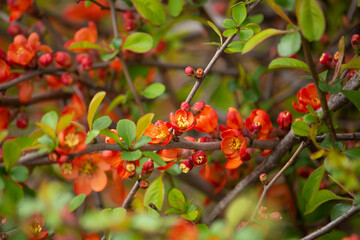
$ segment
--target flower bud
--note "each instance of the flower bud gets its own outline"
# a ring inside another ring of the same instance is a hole
[[[268,179],[268,178],[267,174],[263,173],[264,174],[260,174],[259,178],[262,184],[266,184]]]
[[[24,32],[19,25],[15,24],[10,24],[7,30],[7,31],[9,34],[10,35],[14,37],[17,35],[21,34],[25,33]]]
[[[278,222],[282,220],[282,217],[280,213],[278,212],[274,212],[270,214],[270,218],[271,218]]]
[[[204,73],[204,70],[202,68],[198,68],[196,71],[195,75],[197,75],[195,76],[199,78],[203,77]]]
[[[56,63],[65,68],[67,68],[71,66],[72,64],[72,60],[69,54],[68,53],[59,51],[60,52],[55,53],[54,60],[55,58]]]
[[[189,103],[187,102],[182,102],[181,105],[181,109],[185,111],[186,112],[187,112],[191,110],[191,107]]]
[[[152,160],[149,160],[143,164],[141,174],[143,176],[145,176],[153,172],[154,168],[154,164]]]
[[[319,42],[323,44],[324,44],[328,43],[329,39],[327,35],[324,33],[320,39]]]
[[[353,35],[352,35],[351,39],[351,43],[352,47],[356,50],[359,48],[360,36],[359,34],[355,34]]]
[[[188,66],[187,68],[186,66],[185,72],[187,76],[192,77],[193,77],[193,76],[195,73],[195,71],[192,67]]]
[[[141,180],[143,181],[140,181],[139,186],[140,184],[140,188],[145,189],[147,189],[149,185],[149,182],[145,180]]]
[[[17,117],[17,121],[16,124],[18,128],[23,129],[27,127],[28,125],[29,117],[28,119],[28,114],[25,112],[20,112]]]
[[[59,155],[58,153],[54,152],[50,152],[48,155],[49,161],[54,163],[58,161],[60,156]]]
[[[136,25],[135,21],[131,20],[127,20],[124,24],[124,29],[127,31],[131,31],[135,29]]]
[[[340,57],[340,53],[337,51],[334,55],[333,59],[335,62],[339,62],[338,61]]]
[[[124,20],[127,20],[125,21],[130,20],[136,19],[135,18],[135,17],[132,11],[128,10],[124,12],[123,15]]]
[[[349,80],[350,79],[354,76],[356,72],[354,70],[350,70],[352,71],[349,71],[345,77],[345,78]]]
[[[327,53],[323,53],[321,57],[320,58],[320,63],[325,66],[330,66],[330,65],[332,61],[332,57],[331,55]]]
[[[193,108],[192,106],[191,111],[193,114],[195,116],[202,112],[205,107],[205,102],[203,101],[199,101],[195,103],[194,102]]]
[[[41,56],[40,57],[38,61],[39,65],[43,67],[47,67],[48,66],[52,63],[53,59],[53,56],[51,54],[47,53],[45,54],[44,54]]]
[[[72,84],[74,80],[72,76],[70,75],[72,74],[68,74],[67,73],[63,74],[60,78],[60,81],[65,85],[70,85]]]
[[[191,169],[192,171],[193,166],[193,162],[191,157],[189,157],[183,161],[180,165],[181,166],[179,166],[183,173],[188,173]]]
[[[76,61],[80,64],[79,69],[81,71],[86,71],[90,70],[93,64],[93,62],[90,56],[86,54],[80,54],[76,56]]]
[[[292,114],[288,111],[284,111],[279,114],[277,120],[280,130],[286,131],[289,130],[292,122]]]
[[[192,155],[192,160],[195,165],[202,165],[206,163],[207,162],[207,158],[206,154],[202,151],[197,151],[196,153]]]

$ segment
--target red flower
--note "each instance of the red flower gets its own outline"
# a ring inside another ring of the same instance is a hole
[[[62,115],[69,114],[73,114],[74,118],[74,120],[79,119],[84,116],[86,115],[86,106],[82,99],[76,94],[74,94],[71,98],[71,105],[66,106],[63,110],[62,113]]]
[[[19,97],[19,101],[22,103],[26,103],[31,99],[34,87],[32,82],[29,80],[27,81],[25,81],[19,84],[18,83],[19,88],[19,92],[18,93]]]
[[[196,121],[195,130],[202,132],[209,133],[213,132],[216,128],[218,123],[217,114],[215,110],[211,107],[207,105],[205,107],[201,113],[196,116],[195,119]]]
[[[222,151],[227,155],[225,156],[228,160],[225,164],[225,168],[230,169],[234,169],[240,166],[243,162],[240,158],[245,155],[246,151],[246,146],[247,144],[245,139],[241,133],[236,129],[229,129],[227,130],[222,132],[220,136],[224,139],[221,142],[221,147]]]
[[[150,136],[149,137],[153,140],[149,143],[152,144],[157,144],[162,143],[161,145],[163,146],[167,144],[171,140],[172,136],[172,135],[169,131],[168,123],[165,123],[160,120],[158,120],[155,124],[151,123],[150,123],[149,127],[145,130],[144,135]]]
[[[86,138],[86,135],[84,131],[77,131],[76,127],[73,125],[71,125],[66,128],[58,133],[59,146],[55,148],[58,153],[67,155],[72,153],[84,151],[85,150],[87,146],[85,142]]]
[[[178,158],[181,156],[181,149],[179,148],[175,148],[171,149],[168,149],[160,150],[158,154],[164,161],[169,162]]]
[[[109,170],[110,168],[109,164],[105,162],[101,154],[96,153],[89,155],[90,154],[83,155],[74,159],[72,163],[72,169],[69,169],[69,163],[64,163],[61,168],[63,175],[66,179],[75,179],[74,184],[74,193],[79,194],[85,193],[88,197],[92,190],[98,192],[104,190],[107,184],[107,177],[104,171]]]
[[[199,235],[198,230],[194,224],[190,222],[182,220],[179,220],[177,224],[171,228],[171,229],[168,235],[167,239],[172,240],[195,239],[194,240],[199,238]]]
[[[0,107],[0,130],[5,129],[7,129],[9,123],[10,117],[9,113],[6,107]]]
[[[175,113],[175,116],[172,111],[169,116],[171,125],[176,131],[180,132],[184,132],[189,131],[194,128],[194,121],[195,119],[192,113],[190,112],[185,112],[184,110],[180,109]]]
[[[74,38],[74,39],[69,40],[65,45],[67,46],[75,42],[88,41],[94,43],[97,41],[98,31],[97,33],[97,28],[94,22],[90,21],[88,24],[88,27],[85,27],[80,29],[75,33]],[[84,48],[81,48],[77,49],[72,49],[71,51],[79,52],[81,51],[85,51],[88,49]]]
[[[43,216],[42,218],[38,213],[31,218],[26,221],[25,232],[25,234],[29,239],[34,240],[38,240],[45,239],[48,235],[48,230],[46,230],[43,228],[45,223]]]
[[[294,102],[292,104],[293,107],[296,111],[304,113],[309,113],[309,110],[305,107],[308,105],[312,106],[314,110],[320,109],[321,105],[314,83],[307,85],[307,87],[302,89],[297,93],[297,97],[298,103]]]
[[[9,77],[10,73],[10,68],[6,62],[4,60],[0,59],[0,83],[2,83],[6,81]]]
[[[259,129],[259,137],[270,134],[272,130],[272,126],[273,127],[269,116],[264,110],[260,109],[255,109],[250,115],[250,117],[245,120],[245,126],[251,131]]]
[[[33,2],[33,0],[7,0],[7,7],[10,12],[10,16],[9,21],[11,22],[19,18],[32,6]]]
[[[68,5],[63,12],[63,17],[68,20],[77,22],[85,20],[90,20],[97,21],[108,14],[109,12],[108,11],[104,11],[96,5],[92,4],[88,7],[85,6],[85,2],[82,1],[76,4],[74,3],[68,4]],[[109,6],[107,0],[98,0],[99,3],[105,6]]]

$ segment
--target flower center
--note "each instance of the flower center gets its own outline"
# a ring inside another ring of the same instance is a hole
[[[191,169],[184,164],[180,164],[179,168],[181,169],[183,173],[188,173],[190,170]]]
[[[319,98],[312,98],[312,102],[317,105],[319,104]]]
[[[204,158],[204,156],[199,156],[196,158],[196,162],[199,164],[202,163],[202,162]]]
[[[83,174],[88,175],[92,175],[96,169],[97,168],[92,162],[86,161],[88,162],[83,163],[80,169],[80,172]]]
[[[179,128],[187,128],[189,124],[188,120],[184,117],[178,117],[177,122],[177,126],[178,124]]]
[[[156,135],[156,139],[160,139],[162,140],[166,138],[167,138],[168,135],[166,131],[163,131],[160,127],[156,127],[156,128],[159,133],[160,134]]]
[[[232,140],[229,145],[230,149],[239,150],[240,148],[241,143],[242,143],[239,138],[233,137]]]
[[[72,149],[78,144],[79,144],[80,140],[78,136],[74,133],[70,133],[65,136],[65,145]]]
[[[39,234],[42,230],[41,224],[37,221],[34,221],[30,226],[30,231],[34,234]]]
[[[23,47],[19,47],[17,51],[17,55],[19,56],[23,54],[24,52],[24,48]]]
[[[135,164],[131,163],[128,163],[125,168],[126,170],[127,171],[131,173],[134,172],[136,168]]]
[[[72,172],[72,170],[73,168],[71,163],[64,163],[61,165],[61,169],[64,174],[71,174]]]

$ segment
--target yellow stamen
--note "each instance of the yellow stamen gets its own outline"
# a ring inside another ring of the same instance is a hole
[[[88,162],[86,162],[81,166],[80,171],[83,174],[88,175],[92,175],[97,168],[92,162],[86,161]]]
[[[34,234],[39,234],[42,230],[41,224],[37,221],[34,221],[30,226],[30,231]]]
[[[179,166],[183,173],[188,173],[190,171],[190,167],[189,169],[185,164],[180,164],[180,166]]]
[[[179,127],[180,128],[187,128],[189,124],[188,120],[187,119],[183,117],[179,117],[177,120],[177,124]]]
[[[197,163],[200,164],[202,161],[204,157],[205,156],[200,156],[196,158]]]
[[[130,172],[134,172],[136,168],[135,164],[127,164],[125,168],[126,170],[126,171]]]
[[[71,163],[64,163],[61,165],[61,169],[64,174],[71,174],[72,172],[72,170],[73,168]]]
[[[241,142],[239,138],[234,137],[230,140],[232,140],[229,145],[230,149],[239,150],[242,142]]]
[[[70,133],[65,136],[65,145],[67,146],[71,149],[72,149],[77,145],[79,144],[80,140],[78,135],[75,134],[77,133]]]

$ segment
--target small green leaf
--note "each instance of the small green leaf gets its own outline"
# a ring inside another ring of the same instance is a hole
[[[80,49],[96,49],[102,51],[106,51],[106,49],[105,49],[99,45],[91,42],[89,41],[82,41],[78,42],[75,42],[71,44],[68,48],[69,50]]]
[[[101,134],[110,138],[118,143],[123,149],[125,148],[121,141],[120,142],[119,136],[115,133],[106,128],[106,129],[101,130],[100,133]]]
[[[243,23],[247,15],[247,13],[246,8],[244,4],[238,4],[232,8],[232,16],[236,24],[239,26]]]
[[[126,96],[122,94],[120,95],[119,95],[111,101],[111,102],[105,112],[105,115],[108,115],[117,105],[122,104],[125,102],[126,98]]]
[[[156,25],[160,25],[164,23],[166,19],[166,13],[163,5],[157,0],[131,0],[137,10],[141,16],[150,21],[152,24]]]
[[[55,129],[50,126],[47,124],[39,122],[37,122],[36,125],[41,128],[44,132],[45,133],[54,141],[56,141],[57,137],[56,136]]]
[[[232,42],[228,45],[227,50],[231,51],[232,52],[240,52],[242,51],[245,44],[245,42],[243,41],[235,41],[233,42]]]
[[[231,29],[237,28],[237,26],[235,22],[231,19],[224,19],[222,25],[224,28]]]
[[[150,124],[154,116],[154,114],[152,113],[148,113],[140,118],[137,122],[136,127],[136,139],[135,141],[137,142],[143,134]]]
[[[159,83],[153,83],[147,87],[143,90],[143,94],[146,98],[153,99],[159,96],[165,92],[165,86],[163,84]]]
[[[306,215],[312,213],[317,207],[326,202],[332,200],[352,200],[341,197],[338,196],[332,192],[326,189],[325,190],[321,190],[317,192],[312,196],[310,200],[306,205],[304,215]]]
[[[153,46],[153,39],[150,34],[139,32],[135,33],[134,33],[127,37],[123,45],[123,49],[131,50],[132,51],[138,53],[143,53],[149,51]]]
[[[98,130],[100,131],[104,129],[109,127],[111,125],[112,121],[110,117],[108,116],[103,116],[101,117],[96,119],[93,124],[93,130]]]
[[[143,154],[143,155],[150,158],[156,163],[161,166],[165,166],[166,164],[166,162],[156,153],[148,151],[145,151],[141,153]]]
[[[291,127],[292,129],[295,133],[296,134],[300,136],[309,136],[310,130],[310,128],[308,124],[304,121],[299,120],[299,121],[294,122]]]
[[[20,157],[21,152],[21,148],[19,144],[15,141],[14,140],[12,141],[6,141],[3,145],[2,151],[2,155],[6,170],[8,170],[13,166],[14,166],[19,159]]]
[[[243,29],[239,31],[239,39],[242,40],[246,41],[252,37],[254,33],[251,29]]]
[[[360,91],[350,90],[347,91],[343,90],[342,93],[357,107],[360,111]]]
[[[102,91],[97,93],[96,93],[94,97],[92,99],[89,105],[87,120],[88,120],[89,129],[92,130],[93,119],[98,108],[100,104],[104,98],[106,94],[104,91]]]
[[[141,158],[142,154],[143,153],[139,150],[135,150],[137,151],[130,151],[132,152],[127,151],[123,151],[121,155],[124,160],[129,161],[135,161]]]
[[[288,33],[290,31],[279,30],[270,28],[263,31],[262,31],[255,35],[249,40],[246,43],[243,50],[243,54],[244,54],[250,51],[259,44],[268,38],[276,35]]]
[[[169,0],[168,6],[170,15],[174,17],[175,17],[179,16],[182,10],[183,6],[184,0]]]
[[[17,182],[23,182],[27,180],[29,176],[29,172],[27,168],[23,166],[15,166],[11,168],[9,174],[12,179]]]
[[[239,30],[237,29],[228,29],[223,32],[223,36],[228,37],[235,35]]]
[[[287,22],[292,25],[294,25],[287,15],[284,12],[276,3],[274,0],[267,0],[268,5],[282,18]]]
[[[139,140],[135,143],[134,147],[133,147],[135,150],[141,147],[146,144],[150,143],[152,140],[149,136],[145,135],[144,135],[142,136],[141,136]]]
[[[331,221],[335,220],[337,218],[350,209],[352,206],[351,204],[339,203],[337,204],[332,208],[330,216]]]
[[[169,206],[170,206],[183,212],[185,211],[185,204],[186,200],[184,194],[179,190],[175,188],[172,188],[168,194],[168,200]]]
[[[62,115],[59,120],[57,124],[56,131],[59,132],[61,131],[70,125],[73,118],[73,114],[64,114],[66,115]]]
[[[351,159],[359,159],[360,157],[360,148],[352,148],[354,149],[347,150],[342,153]]]
[[[298,69],[310,72],[309,68],[307,64],[297,59],[289,58],[275,58],[269,65],[269,70],[274,70],[284,68],[289,68]]]
[[[47,113],[42,117],[41,122],[41,123],[45,123],[46,124],[55,130],[57,125],[58,120],[58,116],[56,112],[55,111],[51,111]]]
[[[208,42],[206,43],[202,43],[204,44],[216,46],[221,47],[221,44],[217,42]]]
[[[193,221],[197,218],[198,214],[198,210],[194,210],[185,214],[182,214],[181,217],[187,220],[192,221]]]
[[[135,124],[131,120],[125,119],[121,120],[117,123],[117,132],[118,134],[129,147],[131,146],[134,141],[136,137],[136,128]]]
[[[304,119],[304,121],[309,123],[313,123],[317,122],[316,116],[315,118],[311,113],[307,114],[306,114],[303,119]]]
[[[149,214],[150,212],[153,214],[159,215],[156,211],[149,207],[149,203],[153,203],[160,210],[162,209],[165,192],[165,189],[164,184],[162,179],[164,175],[160,175],[155,181],[150,184],[145,193],[144,200],[144,206],[148,207]]]
[[[92,140],[99,135],[100,131],[96,129],[92,130],[87,133],[87,135],[85,143],[87,144],[91,143]]]
[[[71,201],[69,205],[69,211],[71,212],[77,209],[84,201],[86,197],[87,196],[83,193],[84,194],[80,194],[74,197]]]
[[[215,33],[219,36],[221,45],[223,44],[223,40],[222,35],[220,31],[217,26],[213,23],[209,21],[207,21],[208,25],[215,31]]]
[[[111,41],[112,47],[113,45],[116,50],[120,50],[123,40],[124,39],[118,38],[113,38],[112,43]]]
[[[316,0],[299,0],[297,4],[296,13],[298,20],[299,25],[304,36],[306,38],[310,41],[319,40],[324,33],[325,29],[325,19],[324,15],[320,6]]]
[[[183,212],[179,210],[174,208],[170,208],[166,210],[165,213],[166,215],[171,214],[180,214]]]
[[[89,0],[86,0],[85,3],[85,7],[87,7],[91,6],[91,5],[93,2]]]
[[[108,61],[114,59],[116,55],[117,55],[119,51],[117,49],[117,51],[110,53],[105,53],[100,55],[101,59],[104,61]]]
[[[299,32],[294,32],[296,33],[289,33],[282,36],[279,43],[277,47],[279,55],[283,57],[286,57],[296,53],[300,50],[301,44],[301,36]]]
[[[347,63],[342,65],[341,68],[341,72],[345,70],[346,69],[360,69],[360,56],[352,59]]]
[[[0,130],[0,143],[6,138],[8,134],[8,130]]]
[[[255,35],[256,34],[259,33],[261,30],[261,28],[258,24],[254,23],[250,23],[248,24],[243,28],[246,29],[251,29]]]
[[[337,81],[331,85],[330,85],[327,83],[320,80],[319,83],[319,87],[322,91],[327,92],[331,93],[329,94],[334,94],[338,93],[342,90],[342,86],[340,81]]]

